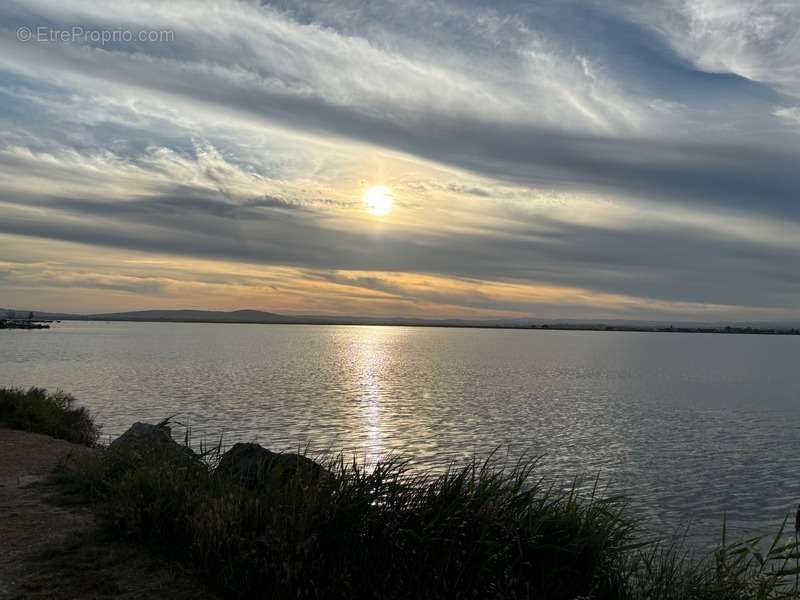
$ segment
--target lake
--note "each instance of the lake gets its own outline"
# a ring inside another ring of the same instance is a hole
[[[42,331],[0,331],[0,385],[37,386],[70,391],[95,413],[106,434],[118,435],[135,420],[156,421],[171,415],[192,427],[194,440],[256,441],[274,450],[348,451],[369,462],[391,452],[410,456],[418,468],[437,468],[475,456],[484,457],[497,448],[502,461],[541,455],[540,474],[565,482],[580,478],[585,488],[597,474],[610,492],[629,492],[634,512],[644,517],[651,534],[668,536],[690,524],[689,542],[699,548],[718,541],[724,513],[735,532],[771,533],[800,500],[800,337],[776,336],[338,326],[64,322]]]

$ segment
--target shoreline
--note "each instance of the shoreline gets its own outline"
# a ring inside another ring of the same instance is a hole
[[[691,334],[794,336],[800,335],[800,328],[768,328],[744,326],[725,326],[717,327],[699,326],[695,327],[683,326],[634,326],[619,325],[523,324],[486,324],[419,322],[387,322],[383,321],[365,322],[358,320],[336,319],[326,320],[306,319],[286,320],[218,320],[170,318],[152,319],[120,318],[108,319],[73,317],[61,317],[59,321],[91,322],[96,323],[149,323],[194,324],[257,325],[342,326],[375,327],[398,327],[499,330],[545,331],[619,332],[624,333],[668,333]],[[41,327],[4,327],[8,329],[30,329],[49,328],[49,325]]]

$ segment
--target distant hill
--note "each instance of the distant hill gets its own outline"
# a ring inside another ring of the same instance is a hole
[[[257,323],[274,323],[285,322],[291,319],[279,314],[256,310],[239,310],[227,312],[223,311],[195,310],[145,310],[115,313],[104,313],[67,317],[94,320],[154,321],[187,322]]]
[[[183,309],[179,310],[149,310],[108,313],[80,314],[32,311],[33,318],[44,320],[81,320],[104,321],[131,321],[154,322],[158,321],[175,322],[212,322],[235,323],[278,323],[292,320],[291,318],[278,314],[264,311],[254,310],[218,311]],[[30,311],[0,308],[0,318],[6,317],[11,313],[15,313],[17,318],[26,318]]]

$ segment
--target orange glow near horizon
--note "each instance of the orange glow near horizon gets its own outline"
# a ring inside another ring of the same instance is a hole
[[[6,279],[24,286],[19,294],[12,289],[3,296],[7,306],[40,311],[90,313],[135,310],[192,308],[214,310],[256,309],[287,314],[318,314],[383,317],[472,318],[521,317],[535,315],[541,318],[558,317],[567,308],[576,314],[600,318],[621,309],[631,311],[655,311],[665,314],[725,314],[727,307],[713,304],[668,302],[543,283],[466,279],[442,275],[401,272],[302,269],[294,267],[260,265],[142,253],[134,255],[124,251],[109,249],[100,257],[91,246],[64,242],[43,241],[13,236],[0,236],[0,250],[18,249],[18,260],[0,260],[0,270],[7,272]],[[34,305],[24,294],[26,288],[37,290],[37,301]]]

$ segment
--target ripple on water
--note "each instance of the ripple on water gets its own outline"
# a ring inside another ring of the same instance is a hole
[[[542,456],[540,472],[561,482],[582,481],[580,489],[589,490],[598,472],[602,486],[631,495],[631,510],[659,534],[681,533],[690,522],[689,541],[700,548],[718,541],[724,514],[735,533],[769,533],[800,500],[800,456],[796,456],[800,433],[792,424],[800,415],[800,374],[793,363],[800,337],[672,335],[620,333],[430,329],[424,328],[205,325],[184,324],[63,323],[46,332],[4,331],[0,345],[0,383],[60,388],[73,392],[99,416],[107,434],[120,434],[133,420],[158,420],[169,415],[192,426],[194,440],[256,441],[277,450],[350,451],[369,461],[391,452],[410,456],[418,468],[439,468],[499,449],[498,457],[511,463],[523,456]]]

